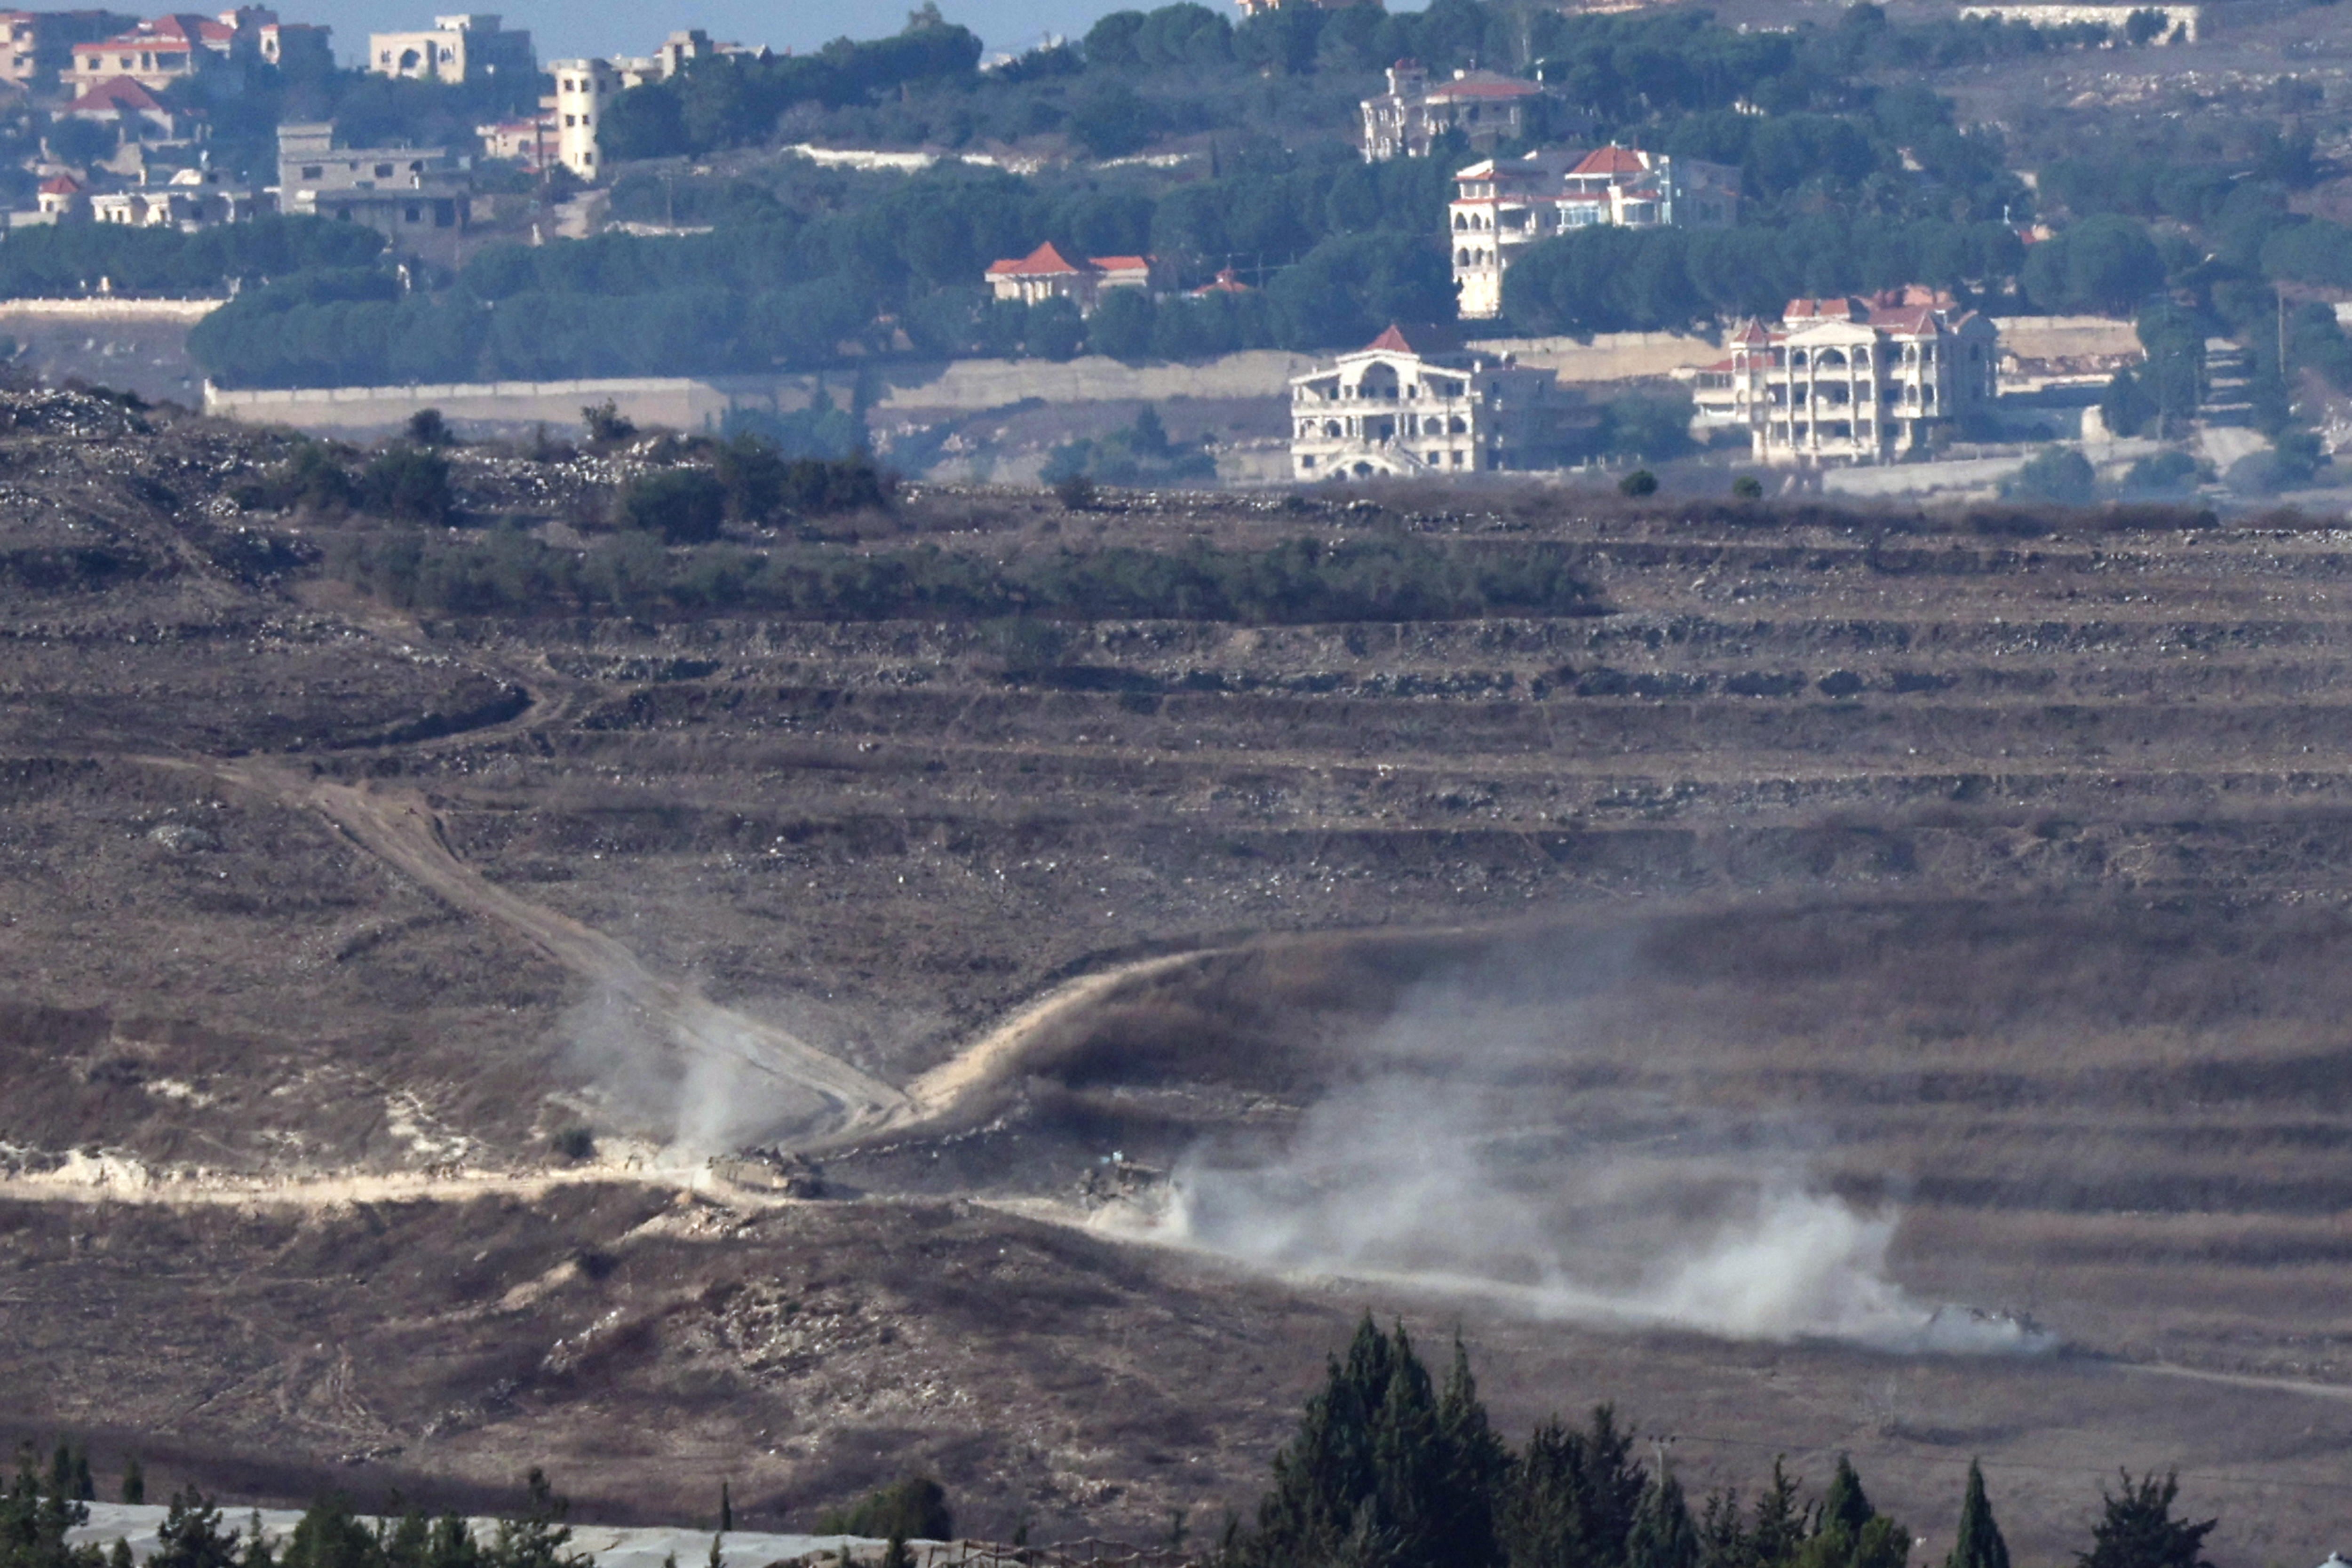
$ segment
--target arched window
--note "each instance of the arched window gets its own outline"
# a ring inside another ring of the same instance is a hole
[[[1791,350],[1790,356],[1790,363],[1792,368],[1801,368],[1806,366],[1808,363],[1807,351],[1801,349]]]
[[[1871,351],[1865,347],[1859,347],[1853,351],[1853,363],[1856,367],[1866,368],[1871,364]]]
[[[1847,364],[1846,356],[1840,351],[1834,348],[1826,348],[1816,353],[1814,362],[1816,366],[1822,368],[1843,368]]]
[[[1467,267],[1472,262],[1472,252],[1466,247],[1457,248],[1456,257],[1456,265]]]
[[[1458,213],[1454,216],[1454,227],[1457,233],[1466,230],[1469,226],[1467,220],[1464,215]]]
[[[1452,416],[1448,423],[1449,432],[1453,434],[1464,434],[1467,432],[1466,421],[1460,416]]]
[[[1329,437],[1338,437],[1343,434],[1340,423],[1337,420],[1326,420],[1324,427],[1324,434]]]

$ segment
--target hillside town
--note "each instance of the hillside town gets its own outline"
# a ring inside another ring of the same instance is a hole
[[[164,389],[257,418],[306,387],[529,385],[601,375],[773,377],[761,407],[838,406],[837,388],[879,362],[1000,363],[1004,419],[907,391],[857,405],[855,440],[915,473],[1210,472],[1227,484],[1544,471],[1601,479],[1752,467],[1776,485],[1855,486],[1844,469],[1902,468],[1896,487],[2003,487],[2029,461],[2069,455],[2066,485],[2315,483],[2352,409],[2347,346],[2320,219],[2282,202],[2267,246],[2235,240],[2229,255],[2308,258],[2268,331],[2240,331],[2234,301],[2170,258],[2203,220],[2111,212],[2066,164],[2020,163],[1945,103],[1842,83],[1843,55],[1805,61],[1812,23],[1731,30],[1673,9],[1559,14],[1509,50],[1434,12],[1245,0],[1232,16],[1197,4],[1106,16],[1086,36],[1001,54],[928,5],[897,36],[800,52],[680,26],[639,55],[543,58],[531,32],[491,13],[437,16],[359,41],[257,5],[207,15],[7,12],[6,94],[23,162],[1,172],[9,235],[138,229],[191,237],[308,218],[376,238],[280,279],[244,265],[176,282],[75,241],[22,297],[210,299]],[[1998,5],[1905,25],[1955,47],[2050,58],[2206,49],[2214,28],[2198,6]],[[1155,108],[1179,61],[1195,82],[1300,71],[1359,82],[1350,115],[1280,127],[1286,169],[1256,171],[1276,100]],[[1212,383],[1243,398],[1172,468],[1104,459],[1130,427],[1101,421]],[[672,327],[614,339],[593,298],[612,287],[672,300]],[[583,291],[563,247],[586,239],[633,244],[630,265]],[[1281,68],[1256,62],[1291,34],[1323,41]],[[2304,344],[2303,402],[2276,362]],[[2242,158],[2199,202],[2217,215]],[[1076,359],[1101,365],[1076,381],[1045,368]]]

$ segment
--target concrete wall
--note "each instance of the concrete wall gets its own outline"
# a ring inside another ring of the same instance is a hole
[[[205,390],[205,409],[216,416],[249,423],[284,425],[312,431],[354,434],[396,427],[416,410],[437,407],[449,420],[473,425],[575,426],[583,408],[612,401],[619,413],[635,422],[697,432],[715,425],[732,408],[786,413],[808,406],[824,378],[813,376],[756,378],[620,378],[561,381],[279,390]]]
[[[0,322],[21,321],[68,322],[177,322],[190,325],[228,302],[225,300],[153,300],[100,298],[0,300]]]

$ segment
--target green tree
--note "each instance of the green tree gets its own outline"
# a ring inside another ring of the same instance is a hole
[[[127,1504],[143,1504],[145,1500],[145,1480],[142,1463],[135,1454],[126,1458],[121,1487],[121,1500]]]
[[[2043,448],[2002,485],[2003,495],[2073,506],[2086,505],[2096,497],[2096,472],[2082,454],[2070,448],[2053,446]]]
[[[818,1533],[890,1538],[903,1543],[907,1539],[952,1540],[955,1529],[944,1489],[930,1477],[912,1476],[868,1494],[846,1509],[831,1510],[819,1517]]]
[[[238,1531],[223,1529],[220,1510],[194,1486],[175,1490],[170,1500],[164,1521],[158,1526],[156,1552],[148,1560],[154,1568],[239,1568]]]
[[[1651,1479],[1643,1494],[1627,1537],[1625,1568],[1697,1568],[1702,1557],[1702,1542],[1680,1484],[1670,1469]]]
[[[2011,1568],[2007,1545],[1990,1506],[1979,1462],[1972,1458],[1967,1479],[1963,1504],[1952,1550],[1948,1552],[1944,1568]]]
[[[2076,1554],[2077,1568],[2212,1568],[2203,1555],[2205,1539],[2218,1526],[2218,1519],[2192,1524],[2172,1518],[2172,1508],[2179,1492],[2177,1472],[2168,1473],[2160,1481],[2150,1472],[2136,1481],[2126,1471],[2120,1473],[2120,1492],[2103,1494],[2103,1515],[2095,1528],[2092,1547]]]
[[[2110,435],[2117,437],[2134,437],[2158,414],[2157,404],[2129,368],[2118,369],[2102,394],[2099,407],[2103,425]]]
[[[672,543],[705,542],[719,538],[728,509],[729,491],[719,476],[706,468],[688,467],[656,471],[635,479],[622,491],[615,508],[615,519],[623,527],[660,537]]]

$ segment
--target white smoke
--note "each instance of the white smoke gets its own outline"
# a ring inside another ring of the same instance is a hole
[[[691,1161],[828,1122],[832,1107],[820,1096],[788,1079],[765,1058],[763,1043],[740,1016],[689,993],[647,1000],[606,986],[594,992],[567,1016],[567,1066],[596,1103],[599,1120],[611,1128],[658,1142],[667,1156]]]
[[[1203,1146],[1177,1168],[1164,1210],[1142,1223],[1153,1238],[1202,1248],[1275,1270],[1350,1278],[1478,1295],[1534,1317],[1633,1327],[1669,1327],[1768,1342],[1826,1338],[1901,1352],[2012,1352],[2049,1348],[2050,1339],[2006,1317],[1918,1300],[1891,1277],[1888,1256],[1899,1217],[1891,1210],[1868,1212],[1811,1184],[1803,1152],[1762,1128],[1724,1126],[1657,1093],[1601,1081],[1563,1089],[1556,1032],[1549,1047],[1484,1025],[1456,999],[1445,1000],[1433,1051],[1427,1004],[1366,1045],[1375,1075],[1314,1102],[1280,1149]],[[1528,1070],[1545,1054],[1555,1070]]]

